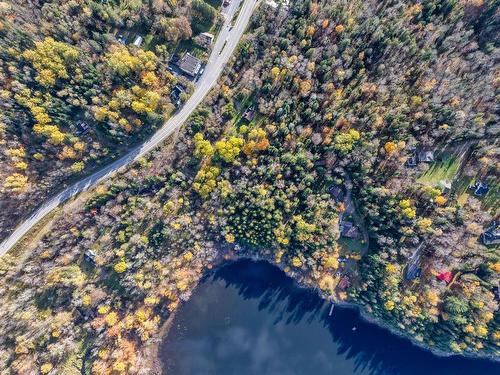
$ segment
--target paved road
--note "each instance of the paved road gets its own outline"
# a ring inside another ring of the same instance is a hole
[[[209,91],[215,84],[223,69],[234,51],[246,28],[258,0],[233,0],[229,6],[222,11],[226,19],[214,45],[213,50],[202,76],[197,82],[195,91],[179,112],[169,119],[148,141],[133,149],[125,155],[102,169],[74,184],[52,198],[35,211],[29,218],[16,228],[10,236],[0,244],[0,257],[8,251],[37,223],[52,210],[69,199],[99,183],[120,169],[128,165],[152,150],[183,124]],[[237,20],[231,30],[229,26],[233,18],[242,2],[243,4]]]

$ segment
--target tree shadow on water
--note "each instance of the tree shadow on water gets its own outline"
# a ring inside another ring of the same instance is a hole
[[[316,320],[321,322],[331,335],[336,351],[336,355],[354,363],[354,374],[391,375],[427,375],[451,373],[455,375],[487,375],[500,374],[500,364],[494,361],[466,358],[461,356],[439,357],[414,345],[408,340],[393,334],[381,327],[363,320],[357,310],[336,306],[329,317],[330,304],[321,299],[315,292],[299,287],[294,281],[278,268],[263,261],[241,260],[221,267],[212,275],[211,280],[226,282],[226,286],[234,287],[243,299],[257,299],[259,310],[268,312],[274,317],[274,324],[282,323],[289,324],[308,324]]]

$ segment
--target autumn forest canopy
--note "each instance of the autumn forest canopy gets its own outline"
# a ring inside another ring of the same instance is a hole
[[[496,357],[500,354],[500,259],[498,110],[499,68],[499,2],[478,0],[264,1],[254,12],[249,26],[217,84],[174,137],[139,161],[64,207],[45,224],[27,250],[0,257],[0,370],[10,374],[52,373],[135,374],[150,358],[148,347],[180,303],[188,299],[204,272],[228,259],[257,256],[277,265],[301,284],[316,289],[324,298],[355,303],[377,320],[434,352]],[[43,199],[55,185],[76,176],[108,155],[118,154],[153,131],[175,110],[169,94],[180,83],[191,93],[189,83],[168,69],[168,58],[200,33],[216,26],[218,18],[215,1],[72,1],[37,2],[34,8],[22,3],[0,2],[0,44],[1,204],[5,207],[32,207],[31,198]],[[117,42],[116,36],[141,27],[152,39],[141,47]],[[5,234],[13,227],[2,217],[0,228]],[[81,121],[91,128],[82,133]]]

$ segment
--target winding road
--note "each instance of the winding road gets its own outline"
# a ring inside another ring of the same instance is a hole
[[[217,81],[226,64],[235,50],[249,22],[251,16],[259,0],[233,0],[222,12],[225,18],[224,24],[219,33],[203,74],[196,84],[195,91],[179,112],[170,118],[149,140],[133,149],[123,156],[100,170],[65,189],[38,208],[30,217],[17,227],[11,235],[0,244],[0,256],[4,255],[46,215],[61,204],[80,193],[87,190],[143,156],[155,148],[184,123],[193,111],[201,102]],[[235,24],[231,27],[233,17],[237,14],[241,4],[241,9]]]

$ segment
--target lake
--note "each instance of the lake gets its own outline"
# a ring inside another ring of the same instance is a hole
[[[457,356],[449,357],[438,357],[373,324],[363,321],[355,310],[335,307],[329,317],[330,304],[323,301],[313,292],[298,287],[294,281],[277,268],[267,263],[243,260],[222,267],[203,281],[195,290],[190,300],[180,307],[169,333],[162,344],[160,354],[168,375],[301,375],[305,374],[324,375],[372,374],[383,375],[433,375],[500,375],[500,364],[485,360],[471,359]]]

